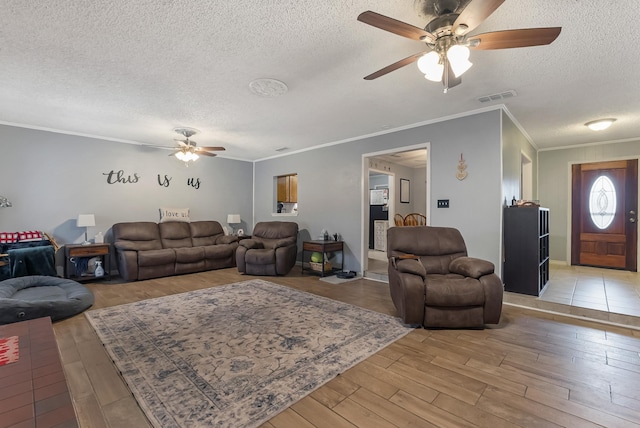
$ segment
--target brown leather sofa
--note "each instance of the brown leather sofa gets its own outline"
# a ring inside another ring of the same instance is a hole
[[[468,257],[465,243],[458,229],[443,227],[417,226],[389,228],[387,238],[389,265],[388,271],[391,296],[400,316],[405,323],[430,327],[453,328],[476,328],[499,323],[502,308],[503,290],[502,280],[494,273],[494,265],[489,261]]]
[[[238,245],[238,237],[225,235],[222,227],[218,221],[197,221],[192,223],[182,222],[167,222],[163,223],[143,222],[128,222],[114,224],[112,228],[118,269],[123,279],[133,281],[231,267],[235,267],[235,252]]]
[[[294,267],[297,256],[297,243],[298,225],[294,222],[260,222],[255,225],[251,238],[240,240],[236,255],[236,261],[239,272],[254,275],[286,275]]]

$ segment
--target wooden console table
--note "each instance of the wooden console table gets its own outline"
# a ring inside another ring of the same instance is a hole
[[[0,326],[0,338],[18,336],[19,346],[19,361],[0,366],[0,428],[18,426],[23,427],[79,427],[68,389],[50,318],[47,317]]]

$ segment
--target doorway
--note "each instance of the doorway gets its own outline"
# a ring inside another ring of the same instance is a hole
[[[637,271],[637,221],[638,199],[638,159],[578,164],[572,164],[571,264]]]
[[[363,276],[371,279],[388,282],[386,250],[386,228],[394,226],[394,218],[396,214],[404,215],[414,212],[424,213],[428,219],[428,177],[428,143],[425,144],[363,155],[363,188],[362,225],[361,229],[362,237],[362,266]],[[374,206],[381,201],[372,204],[372,195],[379,195],[376,186],[384,190],[384,184],[379,182],[388,179],[388,198],[386,206]],[[409,180],[411,184],[408,202],[400,201],[399,186],[400,179]],[[387,215],[386,219],[377,220],[373,218],[380,209]]]

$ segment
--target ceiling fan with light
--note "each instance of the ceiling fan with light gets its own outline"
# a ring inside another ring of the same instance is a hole
[[[217,146],[211,147],[198,147],[194,141],[189,138],[198,133],[198,130],[191,128],[177,128],[173,130],[179,134],[183,135],[186,139],[176,139],[178,146],[174,149],[174,153],[170,154],[170,156],[174,156],[180,160],[188,164],[188,162],[197,160],[201,155],[205,156],[214,157],[218,155],[214,153],[209,153],[212,151],[224,151],[226,148]]]
[[[417,66],[427,79],[436,82],[442,81],[445,93],[451,88],[461,83],[460,76],[473,65],[469,60],[470,49],[479,50],[501,49],[545,45],[552,43],[561,32],[561,27],[520,29],[489,32],[470,36],[468,34],[492,14],[505,0],[471,0],[461,11],[457,11],[460,5],[460,0],[435,0],[433,7],[437,16],[426,25],[425,30],[371,11],[362,12],[357,19],[362,22],[398,35],[425,43],[430,50],[415,54],[381,69],[365,77],[364,80],[372,80],[417,61]]]

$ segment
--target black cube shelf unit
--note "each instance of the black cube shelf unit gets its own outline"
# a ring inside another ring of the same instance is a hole
[[[530,295],[539,296],[549,279],[549,209],[540,207],[535,206],[531,207],[505,207],[504,212],[504,273],[503,278],[506,291],[521,293]]]

